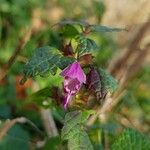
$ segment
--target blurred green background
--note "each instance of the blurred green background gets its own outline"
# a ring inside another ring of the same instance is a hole
[[[31,57],[35,48],[46,45],[50,45],[60,49],[61,45],[61,38],[58,31],[54,26],[52,29],[52,25],[62,20],[68,19],[73,20],[81,20],[89,22],[91,24],[106,24],[118,27],[122,27],[131,26],[131,32],[136,30],[141,19],[143,23],[146,19],[137,18],[129,24],[130,17],[135,13],[129,8],[128,16],[120,16],[122,22],[115,19],[111,21],[109,13],[109,8],[110,4],[109,1],[91,0],[31,0],[0,0],[0,69],[4,70],[3,68],[18,46],[22,38],[31,31],[31,35],[28,41],[22,49],[19,55],[7,73],[6,77],[0,81],[0,127],[3,127],[3,124],[10,119],[24,116],[33,122],[36,126],[29,123],[14,125],[0,141],[0,150],[18,150],[39,149],[50,150],[53,146],[61,144],[59,139],[51,138],[46,141],[44,148],[38,148],[43,141],[48,138],[44,124],[41,115],[41,108],[50,108],[59,131],[62,127],[62,120],[64,116],[64,111],[52,103],[51,100],[46,101],[42,101],[34,99],[28,100],[28,96],[38,90],[50,86],[61,86],[62,79],[60,79],[59,75],[53,76],[49,76],[45,78],[39,77],[27,81],[27,82],[23,87],[19,84],[22,74],[23,66],[27,59]],[[125,93],[115,108],[111,113],[106,125],[101,125],[97,122],[92,126],[89,134],[93,142],[96,146],[94,147],[101,147],[101,143],[99,146],[100,136],[103,128],[107,131],[110,143],[114,143],[114,137],[119,134],[122,128],[127,127],[133,127],[150,137],[150,70],[149,63],[150,55],[148,54],[143,65],[137,74],[129,83]],[[107,34],[91,35],[101,49],[96,56],[96,63],[103,68],[107,68],[112,58],[115,58],[116,53],[121,54],[123,50],[130,41],[126,40],[132,36],[128,33],[109,33]],[[122,7],[122,12],[117,12],[125,15],[127,8],[123,8],[123,4],[118,6]],[[113,6],[112,5],[111,15],[117,15]],[[142,4],[138,0],[137,5],[139,9]],[[126,2],[125,7],[127,7],[130,3]],[[42,132],[42,133],[36,129],[39,128]],[[119,5],[122,2],[118,1]]]

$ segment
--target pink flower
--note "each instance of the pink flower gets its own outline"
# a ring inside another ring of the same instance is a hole
[[[74,62],[74,63],[70,65],[62,71],[60,75],[64,77],[65,78],[64,83],[65,98],[64,103],[64,108],[67,109],[67,106],[73,95],[75,95],[79,90],[83,82],[84,84],[86,81],[86,77],[79,63],[80,62]]]

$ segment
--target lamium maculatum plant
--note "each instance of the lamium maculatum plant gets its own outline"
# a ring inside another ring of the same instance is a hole
[[[92,150],[93,148],[92,144],[86,131],[87,131],[85,124],[90,115],[94,113],[94,109],[96,105],[102,105],[108,92],[112,92],[116,89],[117,85],[117,81],[110,75],[96,64],[95,57],[95,53],[101,53],[100,49],[97,45],[95,41],[88,36],[92,33],[115,32],[122,31],[122,29],[116,28],[112,28],[104,26],[98,25],[91,25],[85,22],[67,21],[61,21],[53,27],[59,27],[59,31],[61,34],[62,42],[60,48],[53,47],[53,45],[48,46],[44,46],[36,49],[33,55],[25,65],[23,72],[24,76],[20,83],[23,84],[29,78],[34,77],[39,75],[42,77],[49,74],[55,75],[59,75],[63,80],[62,87],[57,87],[59,90],[59,96],[56,96],[56,93],[49,94],[45,94],[41,100],[41,101],[45,99],[50,97],[53,103],[57,105],[66,113],[65,117],[63,121],[64,125],[61,131],[61,140],[67,141],[68,149],[71,150]],[[51,91],[48,89],[47,93]],[[52,86],[51,89],[52,92]]]

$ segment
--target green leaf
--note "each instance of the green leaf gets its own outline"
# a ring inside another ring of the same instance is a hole
[[[0,118],[2,118],[7,119],[12,117],[11,114],[11,107],[8,105],[0,105]]]
[[[49,138],[43,148],[43,150],[51,150],[49,149],[53,150],[57,150],[59,149],[57,148],[61,146],[62,148],[61,143],[60,137],[56,136],[58,137],[55,137]]]
[[[55,75],[57,70],[57,68],[63,69],[68,66],[68,65],[74,61],[74,59],[72,58],[65,58],[59,51],[52,47],[46,46],[45,47],[37,48],[34,54],[24,67],[24,72],[23,70],[24,77],[21,82],[22,84],[28,79],[26,78],[37,76],[37,75],[44,76],[50,73],[53,75]]]
[[[121,135],[117,138],[115,142],[112,146],[112,150],[150,150],[150,142],[148,138],[147,138],[141,133],[133,129],[125,129]]]
[[[126,31],[126,29],[118,28],[114,28],[100,25],[91,25],[89,26],[90,32],[96,32],[100,33],[107,32],[115,32]]]
[[[79,34],[78,30],[73,26],[68,24],[66,25],[62,28],[62,33],[64,37],[72,38]]]
[[[47,87],[45,88],[44,88],[36,92],[31,95],[29,95],[26,99],[27,102],[33,102],[40,106],[44,106],[43,103],[45,101],[47,101],[47,103],[46,107],[50,107],[51,103],[52,103],[51,100],[49,100],[52,99],[52,87]],[[51,98],[49,99],[47,98]]]
[[[18,125],[13,126],[10,130],[9,130],[7,134],[0,142],[0,150],[29,150],[29,136],[27,132]]]
[[[102,79],[101,78],[101,83],[104,90],[111,92],[114,92],[117,88],[117,84],[118,86],[116,79],[113,78],[109,73],[104,70],[100,68],[99,70],[98,70],[100,75]]]
[[[86,132],[85,132],[83,128],[83,124],[86,122],[90,115],[91,113],[92,115],[93,111],[88,111],[82,112],[74,111],[66,114],[64,123],[64,127],[62,129],[61,136],[63,140],[68,140],[68,146],[69,150],[79,150],[77,149],[87,150],[87,147],[89,150],[93,150],[93,148],[90,141],[88,136]]]
[[[78,54],[79,52],[79,56],[83,56],[82,55],[91,53],[96,50],[97,50],[98,46],[97,48],[97,45],[94,40],[87,38],[86,38],[83,36],[79,36],[77,39],[78,44],[77,49]]]
[[[72,136],[72,141],[70,138],[68,141],[68,149],[71,150],[93,150],[93,147],[91,143],[87,133],[85,131],[79,130],[77,131],[79,132],[74,132],[74,134]]]

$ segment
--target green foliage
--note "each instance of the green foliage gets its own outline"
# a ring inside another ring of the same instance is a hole
[[[51,1],[43,0],[0,0],[0,69],[7,62],[20,43],[20,39],[25,35],[27,29],[36,25],[36,27],[28,42],[23,49],[8,72],[6,78],[0,82],[0,120],[0,128],[3,124],[3,119],[12,119],[18,117],[23,116],[31,120],[38,128],[43,130],[44,135],[39,134],[38,130],[30,128],[26,123],[22,126],[16,125],[10,129],[0,142],[0,150],[21,150],[36,149],[36,143],[47,138],[46,143],[41,149],[46,150],[67,150],[65,143],[61,140],[67,140],[69,150],[84,150],[92,149],[98,150],[103,149],[102,145],[103,141],[102,130],[106,130],[106,137],[109,141],[109,148],[113,142],[112,150],[124,150],[129,149],[134,150],[149,150],[149,141],[140,133],[132,129],[125,130],[117,139],[115,143],[116,134],[122,129],[120,122],[124,114],[131,122],[135,119],[139,120],[143,132],[148,134],[149,128],[150,113],[149,100],[150,94],[149,89],[150,81],[149,79],[150,69],[149,65],[133,80],[127,88],[125,95],[119,104],[116,110],[110,113],[109,117],[112,117],[112,122],[109,121],[104,125],[97,122],[90,127],[90,132],[86,133],[86,129],[84,125],[91,112],[71,112],[67,114],[64,121],[65,111],[61,108],[63,97],[63,90],[53,90],[52,87],[60,87],[62,83],[59,75],[53,76],[58,69],[63,69],[75,60],[64,56],[77,56],[77,51],[79,57],[89,53],[93,54],[99,50],[99,45],[101,51],[95,55],[97,59],[96,64],[104,68],[108,63],[113,53],[117,51],[117,45],[111,35],[106,33],[125,31],[125,29],[115,28],[98,25],[92,25],[92,22],[78,21],[62,21],[56,24],[62,28],[58,31],[49,28],[53,23],[57,23],[52,21],[67,18],[73,18],[77,20],[92,18],[99,24],[104,12],[107,11],[102,0],[93,0],[90,4],[85,0],[78,0],[74,1],[60,0]],[[105,95],[105,92],[113,92],[117,87],[117,83],[115,79],[105,71],[101,69],[97,70],[95,69],[93,75],[90,76],[91,81],[89,85],[89,89],[94,91],[96,96]],[[39,111],[42,108],[51,109],[52,114],[57,125],[58,131],[62,130],[62,139],[60,137],[48,138]],[[23,63],[31,54],[34,48],[43,45],[50,45],[54,47],[44,47],[36,49],[33,56],[25,66],[24,71],[24,78],[22,82],[31,77],[36,77],[40,90],[36,92],[32,88],[34,84],[31,79],[27,84],[22,86],[18,85],[18,80],[21,75],[21,71],[23,67]],[[72,51],[69,55],[65,55],[64,51],[61,49],[64,55],[58,50],[70,42]],[[88,93],[83,93],[83,101],[87,100],[91,91],[87,91]],[[90,97],[94,104],[97,104],[94,97]],[[29,132],[32,140],[29,140]],[[94,148],[93,149],[90,141],[91,140]],[[51,73],[49,77],[45,75]],[[40,76],[45,76],[45,78],[41,78]],[[61,127],[64,122],[64,128]],[[76,51],[73,49],[77,47]]]
[[[150,143],[149,139],[147,139],[144,135],[133,129],[125,129],[123,133],[117,138],[115,143],[112,146],[112,150],[150,150]]]
[[[21,82],[22,83],[23,83],[28,79],[26,78],[37,76],[37,75],[44,76],[50,72],[53,75],[55,75],[57,70],[57,68],[63,69],[69,65],[70,63],[74,61],[74,59],[72,58],[67,58],[63,57],[59,51],[54,48],[47,46],[45,46],[37,49],[32,57],[27,63],[24,67],[24,72],[23,70],[24,76],[24,77]]]
[[[69,25],[78,25],[82,27],[82,28],[86,28],[90,29],[90,32],[96,32],[100,33],[105,32],[116,32],[125,31],[125,29],[119,28],[114,28],[101,25],[90,25],[89,23],[81,21],[73,21],[70,20],[66,21],[62,21],[57,24],[62,26]]]
[[[38,99],[42,100],[47,99],[47,98],[52,96],[52,93],[50,91],[53,89],[51,87],[47,87],[45,88],[40,90],[34,93],[27,98],[29,100],[30,98],[30,100],[34,99]]]
[[[103,33],[104,32],[116,32],[125,31],[125,29],[118,28],[114,28],[100,25],[90,25],[89,28],[91,32]]]
[[[87,38],[83,36],[79,36],[77,39],[78,44],[77,49],[78,54],[79,52],[79,56],[81,56],[85,54],[91,53],[96,50],[97,50],[98,46],[97,48],[97,45],[94,40]]]
[[[39,107],[50,108],[52,105],[52,98],[53,100],[52,95],[52,88],[51,87],[48,87],[44,88],[32,94],[26,98],[26,101],[36,103]]]
[[[57,24],[61,26],[70,25],[78,25],[82,27],[85,27],[89,24],[87,22],[81,21],[76,21],[68,20],[64,20],[66,21],[62,21]]]
[[[7,119],[7,118],[11,118],[11,111],[9,106],[7,105],[0,105],[0,118]]]
[[[105,90],[110,92],[114,92],[117,88],[117,81],[108,73],[104,70],[100,68],[99,70],[98,70],[100,75],[102,79],[101,82],[102,82],[102,86],[104,89]]]
[[[68,38],[72,38],[78,35],[79,33],[77,29],[72,25],[66,24],[68,25],[66,25],[62,28],[61,33],[62,33],[64,37]]]
[[[91,113],[92,115],[93,111],[86,111],[82,112],[74,111],[66,114],[64,124],[64,128],[63,126],[61,136],[63,140],[68,140],[68,146],[69,150],[80,150],[78,149],[87,150],[93,150],[93,148],[90,141],[88,136],[83,127],[83,124],[86,122],[90,115]]]
[[[0,149],[3,150],[29,150],[29,136],[27,132],[18,125],[16,125],[12,127],[7,134],[0,142]]]
[[[51,137],[53,138],[49,138],[47,142],[43,148],[43,150],[58,150],[58,148],[61,149],[59,147],[61,143],[61,141],[60,137]],[[61,148],[62,148],[62,147],[61,146]]]

